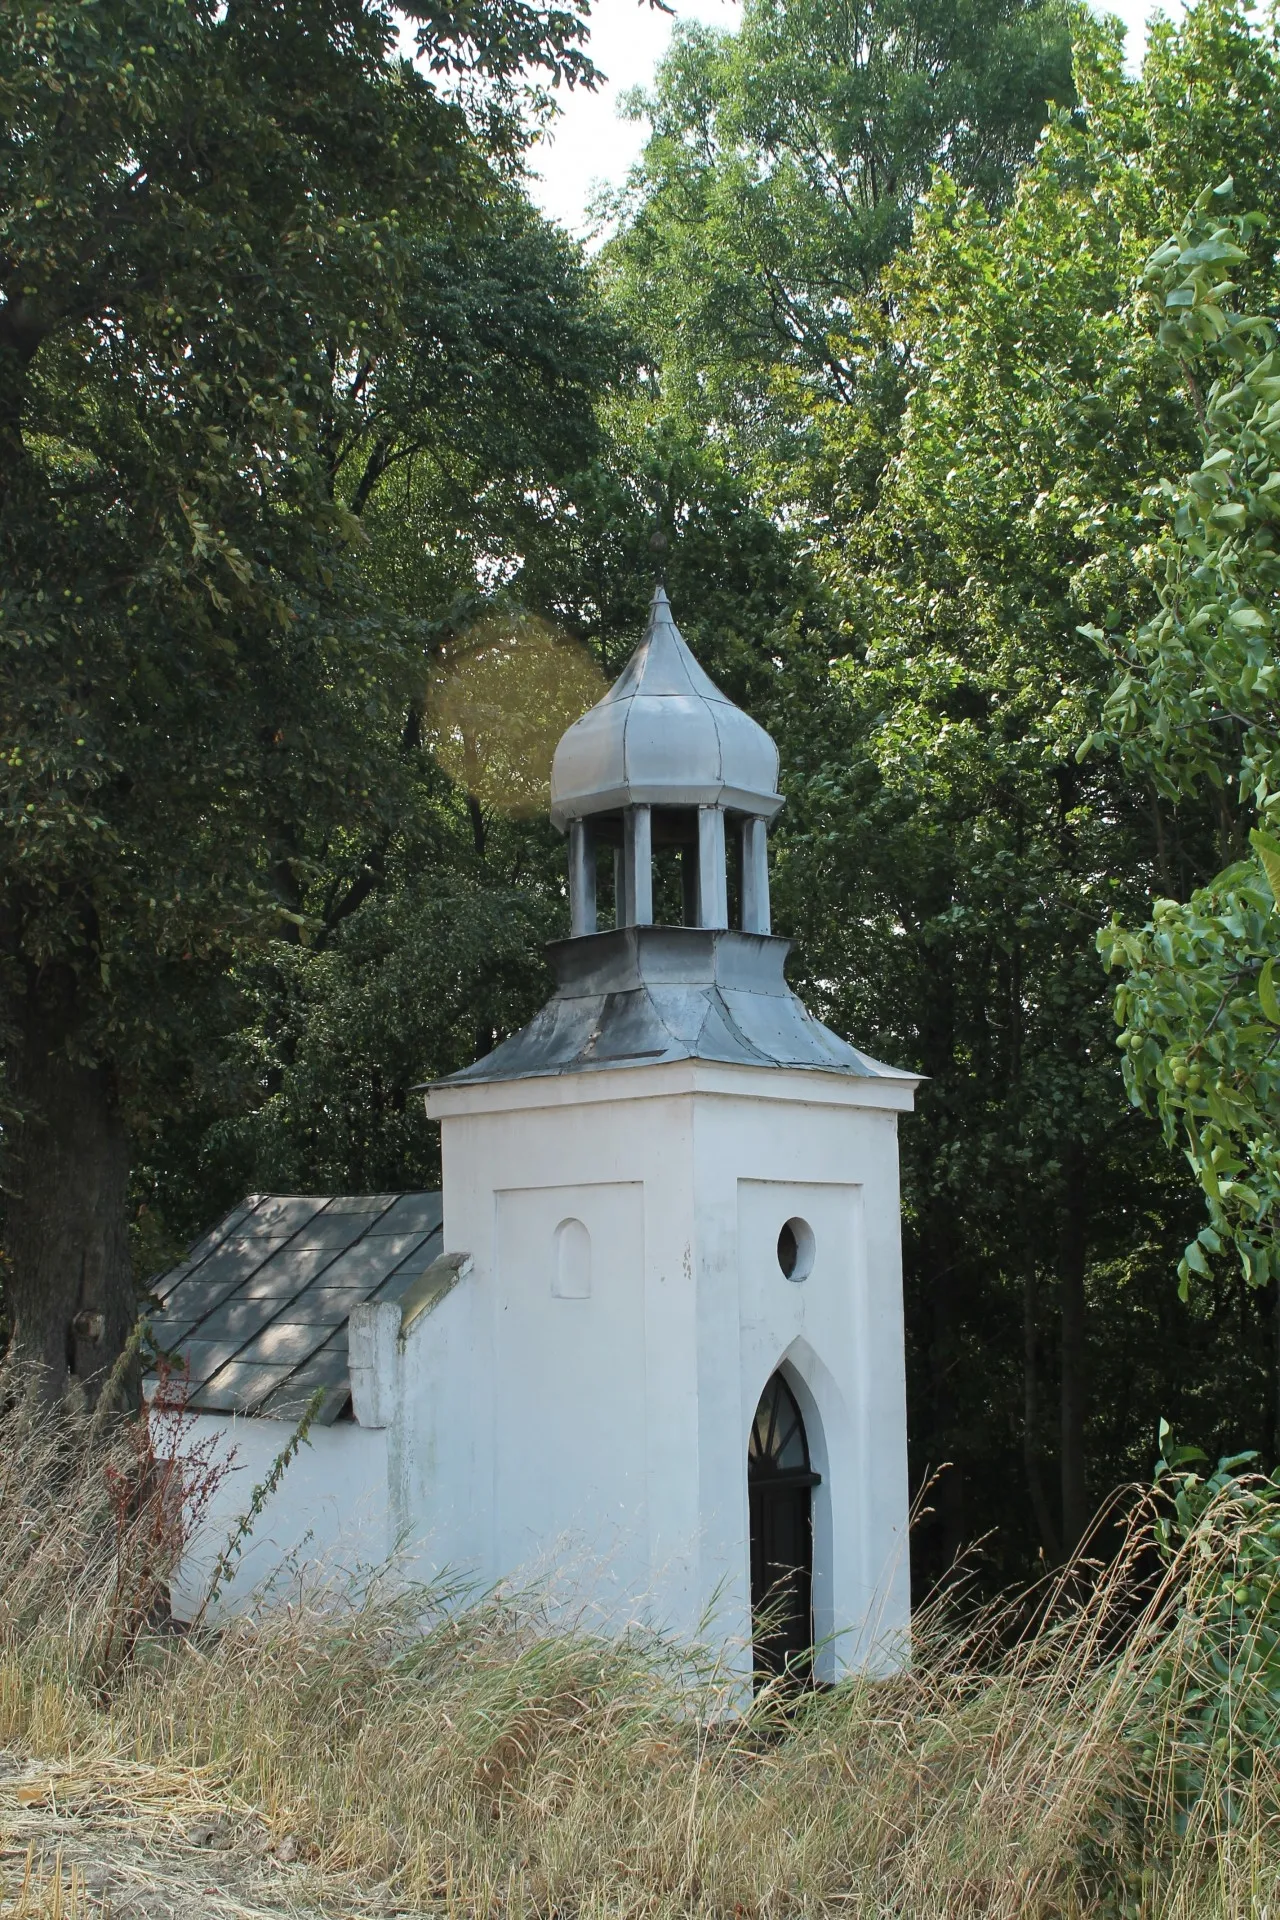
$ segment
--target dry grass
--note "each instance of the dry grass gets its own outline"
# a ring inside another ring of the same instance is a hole
[[[90,1910],[83,1875],[74,1864],[65,1868],[60,1854],[55,1854],[51,1867],[39,1862],[32,1848],[24,1861],[22,1874],[12,1901],[0,1905],[0,1913],[8,1920],[86,1920]]]
[[[289,1865],[294,1901],[305,1897],[317,1911],[427,1911],[460,1920],[471,1916],[1160,1916],[1160,1920],[1259,1920],[1280,1914],[1279,1753],[1237,1733],[1211,1760],[1205,1789],[1189,1800],[1185,1784],[1190,1701],[1206,1670],[1202,1623],[1215,1584],[1252,1521],[1229,1501],[1157,1586],[1149,1551],[1149,1515],[1138,1511],[1114,1563],[1041,1595],[1012,1636],[1012,1614],[987,1614],[962,1628],[941,1615],[921,1623],[914,1671],[792,1701],[765,1697],[746,1716],[725,1717],[728,1692],[714,1671],[693,1672],[687,1655],[640,1640],[604,1641],[551,1629],[532,1604],[442,1605],[438,1595],[376,1596],[356,1611],[271,1614],[257,1623],[176,1636],[154,1620],[154,1590],[164,1583],[163,1532],[143,1513],[147,1480],[122,1433],[93,1438],[72,1418],[55,1434],[14,1405],[0,1417],[0,1745],[23,1759],[21,1801],[0,1778],[0,1830],[7,1812],[11,1861],[43,1805],[95,1831],[148,1833],[155,1857],[187,1845],[199,1822],[220,1823],[234,1847]],[[0,1915],[78,1916],[85,1909],[64,1872],[28,1871],[28,1887]],[[105,1489],[104,1465],[144,1487],[124,1522]]]

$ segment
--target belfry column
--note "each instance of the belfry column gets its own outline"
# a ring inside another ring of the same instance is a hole
[[[767,852],[767,829],[765,820],[758,816],[749,816],[742,826],[742,932],[768,935],[771,931],[771,920]]]
[[[651,925],[653,920],[652,855],[651,813],[648,805],[637,805],[627,809],[624,815],[623,881],[624,913],[622,925]]]
[[[569,869],[571,924],[571,935],[576,938],[597,931],[596,871],[595,854],[589,823],[582,819],[574,819],[569,825]]]
[[[698,925],[704,928],[725,929],[728,925],[725,826],[723,808],[713,805],[702,805],[698,811]]]

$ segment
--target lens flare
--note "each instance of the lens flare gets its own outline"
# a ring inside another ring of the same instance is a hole
[[[517,818],[545,813],[549,805],[551,768],[555,749],[563,732],[607,691],[603,674],[585,646],[534,615],[489,615],[450,641],[437,658],[430,682],[427,711],[429,740],[436,758],[448,775],[487,810]]]

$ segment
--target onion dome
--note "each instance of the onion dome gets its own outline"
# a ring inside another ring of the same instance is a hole
[[[778,751],[767,732],[726,698],[699,665],[674,622],[666,593],[660,585],[653,595],[644,637],[611,691],[567,730],[556,749],[552,773],[551,818],[562,831],[573,820],[637,806],[723,808],[769,819],[780,808]]]

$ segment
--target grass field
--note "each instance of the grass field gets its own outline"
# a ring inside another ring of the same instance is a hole
[[[175,1543],[173,1489],[137,1431],[76,1416],[38,1417],[9,1388],[0,1430],[0,1915],[427,1913],[449,1916],[871,1916],[1280,1916],[1280,1833],[1270,1576],[1274,1507],[1241,1481],[1210,1502],[1166,1565],[1153,1552],[1154,1508],[1135,1496],[1120,1548],[1105,1566],[1081,1566],[1050,1589],[968,1618],[957,1601],[919,1620],[912,1671],[796,1698],[767,1693],[736,1714],[728,1681],[688,1648],[554,1629],[530,1595],[450,1604],[446,1595],[384,1589],[357,1607],[280,1607],[253,1621],[177,1634],[164,1621],[163,1590]]]

